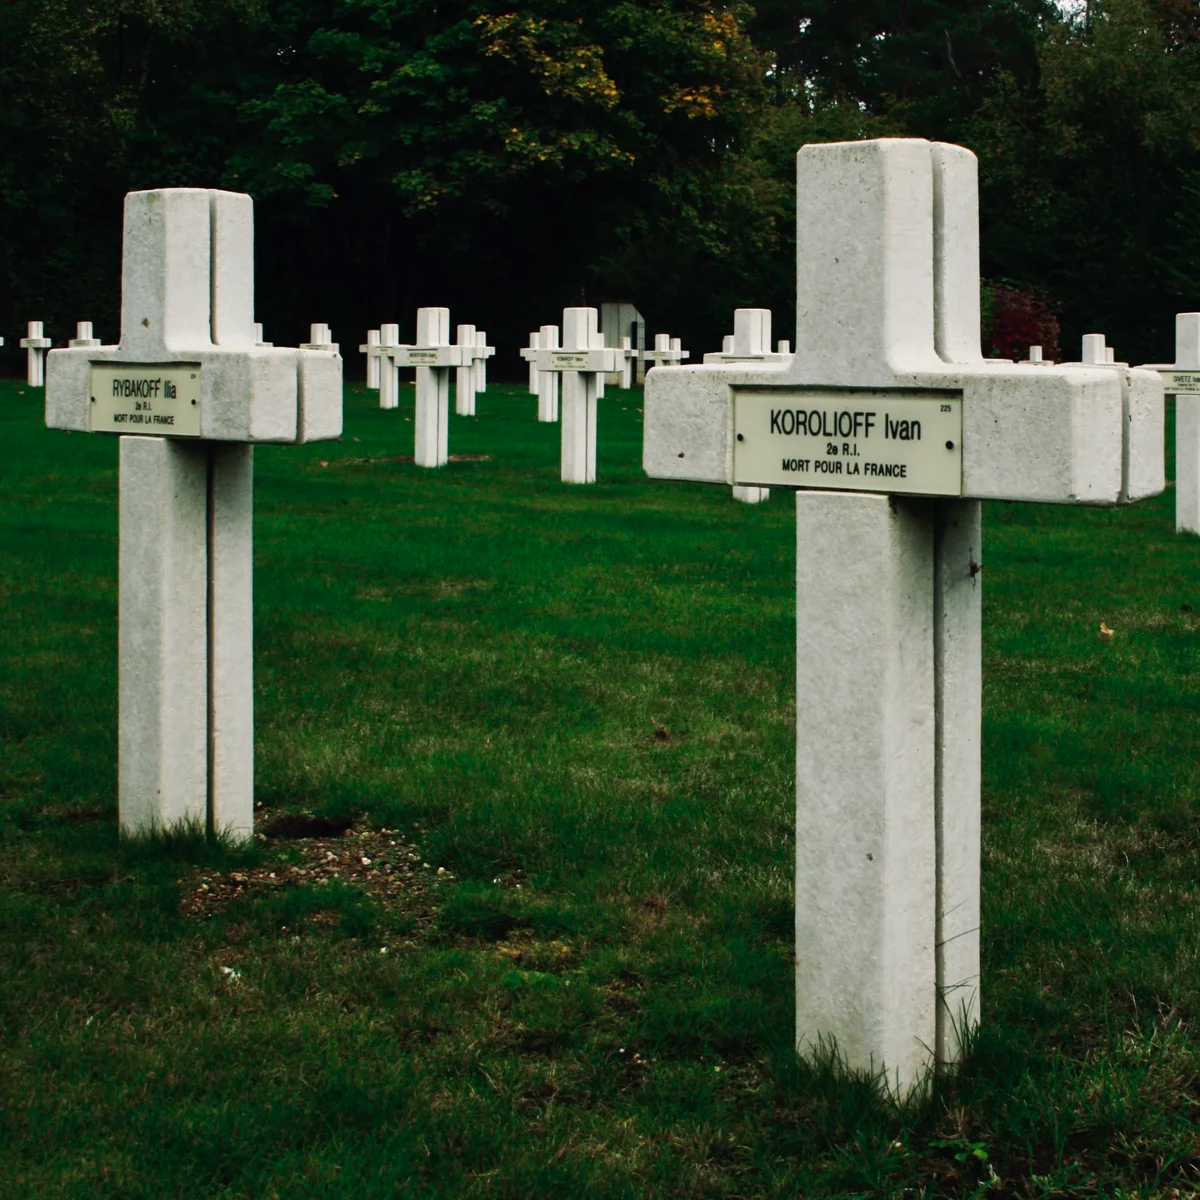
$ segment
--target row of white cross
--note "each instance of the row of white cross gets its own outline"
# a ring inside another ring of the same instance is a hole
[[[1176,363],[1157,372],[1116,363],[1101,337],[1087,341],[1080,364],[1000,363],[980,355],[977,163],[970,151],[917,138],[806,146],[797,157],[797,346],[772,348],[764,317],[745,316],[721,354],[646,376],[643,466],[650,477],[794,490],[797,516],[796,1041],[802,1051],[832,1044],[848,1067],[873,1073],[902,1095],[958,1060],[979,1016],[981,619],[982,499],[1112,507],[1135,502],[1164,489],[1164,383],[1180,397],[1180,463],[1200,479],[1200,313],[1179,317]],[[252,207],[246,195],[180,189],[126,197],[120,344],[52,350],[47,365],[46,417],[49,427],[133,435],[120,437],[119,800],[122,830],[138,835],[191,821],[241,839],[253,832],[251,529],[253,443],[323,441],[341,434],[342,360],[326,328],[299,350],[268,347],[253,322]],[[595,406],[604,375],[624,369],[628,347],[604,347],[593,308],[566,309],[558,342],[541,329],[529,361],[540,374],[560,377],[564,479],[595,478]],[[380,331],[380,359],[417,368],[417,461],[444,461],[449,371],[471,392],[481,378],[478,333],[465,326],[451,345],[447,309],[421,309],[415,346],[400,347],[395,326]]]
[[[586,484],[596,482],[596,403],[604,394],[606,376],[615,374],[622,389],[632,387],[637,365],[679,366],[688,356],[679,339],[657,333],[653,350],[636,350],[627,336],[619,347],[606,347],[594,307],[565,308],[562,327],[547,324],[530,334],[530,345],[519,352],[529,365],[529,391],[538,397],[537,420],[555,423],[562,420],[561,478],[566,482]],[[420,466],[439,467],[448,460],[447,422],[450,369],[456,369],[456,413],[474,416],[476,392],[486,389],[486,359],[496,351],[486,343],[486,334],[470,325],[458,325],[455,345],[448,342],[449,310],[442,308],[418,309],[417,343],[399,343],[399,327],[389,323],[369,332],[359,351],[367,355],[367,387],[380,390],[380,408],[391,409],[398,405],[398,371],[403,367],[417,367],[415,461]],[[765,308],[735,310],[735,333],[724,339],[722,352],[705,356],[705,362],[776,363],[791,356],[786,342],[771,350],[771,312]],[[734,486],[733,493],[737,500],[755,504],[770,496],[767,488]]]
[[[27,336],[19,341],[19,346],[27,351],[27,384],[32,387],[45,386],[44,363],[46,353],[53,348],[53,340],[45,336],[43,321],[29,321],[27,325]],[[76,336],[67,342],[68,348],[88,348],[102,346],[102,341],[94,336],[93,323],[89,321],[79,321],[76,326]],[[328,325],[312,325],[310,333],[310,342],[316,342],[322,334],[325,341],[329,342],[331,337]],[[262,340],[262,324],[254,323],[255,345],[266,346],[272,345]],[[0,346],[4,346],[4,339],[0,336]]]

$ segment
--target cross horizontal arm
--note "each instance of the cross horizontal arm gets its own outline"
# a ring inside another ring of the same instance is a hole
[[[131,193],[126,197],[124,216],[121,342],[117,345],[69,348],[50,352],[47,363],[46,423],[51,428],[91,430],[98,397],[93,395],[93,366],[113,367],[105,376],[113,386],[149,387],[174,365],[196,367],[198,423],[192,436],[221,441],[282,442],[325,440],[341,435],[341,356],[334,351],[279,348],[258,344],[253,317],[253,216],[250,196],[204,189],[169,189]],[[107,432],[140,432],[129,428],[103,428]],[[170,433],[168,426],[152,431]]]

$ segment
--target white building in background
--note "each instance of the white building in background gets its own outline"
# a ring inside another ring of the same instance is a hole
[[[632,349],[643,352],[646,348],[646,323],[640,311],[630,302],[607,302],[599,304],[600,326],[605,348],[622,348],[622,338],[630,337]],[[605,375],[605,383],[618,387],[621,383],[620,371]],[[639,355],[637,362],[636,384],[644,382],[645,366]]]

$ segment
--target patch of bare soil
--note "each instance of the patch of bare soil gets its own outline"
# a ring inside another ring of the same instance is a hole
[[[205,920],[238,899],[257,893],[265,893],[296,886],[324,885],[335,880],[357,887],[381,904],[412,909],[433,902],[441,885],[455,878],[446,868],[423,862],[416,847],[395,830],[350,828],[340,835],[292,839],[277,835],[272,840],[293,849],[296,861],[266,863],[261,866],[221,871],[203,867],[195,869],[184,882],[179,911],[196,920]]]

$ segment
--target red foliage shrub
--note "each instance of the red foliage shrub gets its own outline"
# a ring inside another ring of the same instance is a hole
[[[1061,330],[1057,315],[1049,300],[1038,291],[1002,282],[986,282],[983,288],[983,351],[986,356],[1008,358],[1015,361],[1027,358],[1030,345],[1041,345],[1045,360],[1057,361],[1060,356],[1059,342]]]

